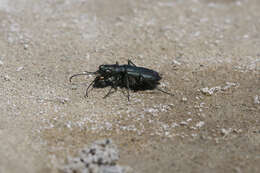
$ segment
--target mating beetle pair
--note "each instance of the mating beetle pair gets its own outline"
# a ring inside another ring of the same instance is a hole
[[[156,89],[162,92],[173,96],[173,94],[167,92],[157,87],[161,78],[158,72],[155,71],[147,68],[141,67],[136,66],[131,60],[128,60],[128,64],[120,65],[119,65],[117,61],[116,64],[108,65],[100,65],[98,70],[95,72],[90,72],[86,71],[82,73],[73,75],[69,78],[70,83],[75,76],[92,74],[96,75],[96,77],[90,84],[87,88],[86,91],[85,97],[89,96],[88,95],[88,91],[91,86],[98,88],[103,88],[109,86],[112,88],[109,91],[104,97],[105,98],[111,94],[112,92],[113,94],[112,89],[114,89],[114,93],[117,89],[119,87],[124,88],[122,87],[127,88],[127,92],[128,94],[127,96],[129,101],[129,90],[131,89],[135,91],[140,90],[152,89]]]

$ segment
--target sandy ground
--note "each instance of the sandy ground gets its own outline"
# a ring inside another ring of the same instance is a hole
[[[137,173],[196,172],[259,172],[260,168],[260,34],[260,0],[254,0],[124,0],[0,0],[0,140],[0,173],[35,173],[58,172],[58,167],[63,164],[67,157],[74,154],[83,147],[98,139],[111,138],[119,147],[121,155],[120,164],[130,166]],[[175,94],[174,98],[156,91],[147,91],[131,92],[130,102],[127,101],[125,89],[121,89],[106,99],[102,99],[109,89],[93,89],[88,98],[84,98],[85,89],[94,77],[79,77],[69,84],[68,79],[70,75],[86,70],[95,72],[100,64],[126,63],[129,58],[138,66],[144,66],[158,71],[163,77],[160,87]],[[214,93],[210,95],[204,94],[201,89],[207,87]]]

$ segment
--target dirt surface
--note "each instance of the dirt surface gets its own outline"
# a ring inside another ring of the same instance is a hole
[[[58,172],[58,167],[63,164],[68,156],[73,155],[84,146],[96,140],[110,138],[116,143],[120,151],[120,164],[130,166],[137,173],[194,172],[259,172],[260,168],[260,28],[260,0],[175,0],[171,1],[157,0],[11,0],[0,0],[0,134],[0,173],[35,173]],[[87,70],[94,71],[102,64],[112,64],[118,61],[121,65],[126,63],[129,58],[137,65],[153,69],[159,72],[163,77],[160,87],[175,94],[174,98],[155,90],[130,92],[130,102],[127,101],[126,90],[122,89],[105,99],[101,98],[108,92],[109,88],[92,90],[88,98],[84,98],[86,87],[93,80],[93,76],[79,77],[69,83],[68,78],[73,74]]]

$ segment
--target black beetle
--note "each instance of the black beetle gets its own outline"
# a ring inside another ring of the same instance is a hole
[[[136,66],[132,61],[128,60],[128,64],[120,65],[119,65],[117,61],[116,64],[108,65],[100,65],[98,70],[95,72],[90,72],[86,71],[82,73],[73,75],[69,78],[70,83],[72,79],[75,76],[92,74],[97,75],[96,77],[87,88],[86,91],[85,97],[89,96],[88,95],[88,91],[91,86],[98,88],[103,88],[109,86],[111,86],[111,88],[107,94],[103,97],[105,98],[111,94],[114,88],[116,92],[117,91],[117,87],[123,87],[127,88],[128,94],[128,101],[129,99],[129,90],[131,89],[135,91],[140,90],[152,89],[156,89],[162,92],[173,96],[173,94],[167,92],[157,87],[161,78],[158,72],[155,71],[147,68],[141,67]]]

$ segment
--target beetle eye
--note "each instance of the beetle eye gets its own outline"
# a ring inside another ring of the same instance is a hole
[[[101,65],[100,64],[99,69],[103,69],[104,67],[105,66]]]

